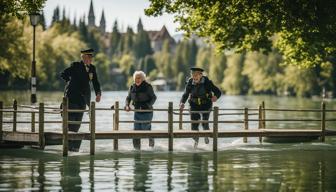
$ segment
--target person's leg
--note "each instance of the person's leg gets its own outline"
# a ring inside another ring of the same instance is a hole
[[[133,147],[136,149],[140,150],[141,146],[141,140],[139,138],[135,138],[134,140],[133,138]],[[140,116],[139,112],[134,112],[134,120],[136,121],[140,121],[141,119],[141,114]],[[141,130],[141,123],[134,123],[134,130]]]
[[[202,120],[209,120],[210,112],[208,113],[203,113],[202,116]],[[209,130],[209,123],[202,123],[202,126],[204,130]],[[209,142],[209,138],[207,137],[203,138],[205,139],[205,143],[208,144]]]
[[[191,113],[190,116],[191,114],[191,119],[192,121],[196,121],[200,120],[200,114],[198,113]],[[191,126],[192,126],[191,129],[195,131],[198,131],[199,130],[198,126],[199,128],[199,123],[192,123]],[[196,148],[197,147],[199,138],[197,137],[195,137],[193,138],[195,142],[194,144],[194,148]],[[194,111],[196,110],[192,109],[190,110]]]
[[[144,117],[143,119],[147,121],[152,121],[153,117],[153,112],[148,112],[150,113],[144,113]],[[144,123],[142,126],[143,130],[149,130],[150,132],[151,128],[151,123]],[[149,145],[150,147],[154,147],[154,140],[153,138],[149,138]]]
[[[81,144],[81,140],[69,140],[69,150],[72,151],[79,151],[80,146]],[[78,113],[71,112],[73,113],[69,113],[68,116],[69,121],[82,121],[83,113],[84,112]],[[78,132],[79,129],[81,125],[79,124],[68,124],[68,130],[74,132]],[[69,101],[69,109],[85,109],[85,106],[74,103],[70,103]]]

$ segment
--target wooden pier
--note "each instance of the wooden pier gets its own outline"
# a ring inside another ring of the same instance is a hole
[[[212,108],[213,118],[208,121],[201,120],[197,121],[183,121],[183,115],[189,115],[194,111],[173,109],[173,103],[169,102],[168,109],[138,110],[131,110],[141,112],[156,111],[167,112],[167,121],[130,121],[120,120],[120,113],[126,111],[119,107],[119,102],[115,102],[113,109],[109,108],[95,108],[95,102],[91,102],[89,110],[76,110],[68,109],[67,99],[63,98],[62,109],[44,106],[44,103],[40,103],[38,107],[22,105],[19,105],[14,99],[13,106],[9,107],[4,107],[2,102],[0,102],[0,148],[23,146],[27,145],[42,149],[49,145],[63,145],[63,156],[68,156],[68,140],[90,140],[90,155],[95,154],[95,141],[98,139],[114,139],[114,150],[118,150],[118,139],[148,138],[164,138],[168,139],[168,150],[173,152],[174,142],[174,138],[213,137],[213,151],[218,151],[218,138],[238,137],[242,137],[245,143],[248,137],[259,137],[259,141],[262,142],[264,137],[273,138],[319,138],[323,143],[326,136],[336,136],[336,129],[332,130],[326,129],[326,122],[331,121],[336,121],[336,119],[326,119],[326,113],[335,113],[336,110],[327,110],[323,101],[320,109],[279,109],[265,108],[264,102],[256,108],[230,109],[219,109],[217,106]],[[288,122],[309,122],[313,121],[320,122],[320,126],[313,129],[280,129],[276,127],[272,128],[266,128],[266,123],[271,121]],[[320,113],[320,118],[316,119],[308,118],[300,119],[296,118],[286,119],[274,119],[266,118],[266,111],[285,112],[311,112]],[[167,130],[157,131],[140,131],[120,130],[118,125],[126,123],[145,123],[150,122],[153,124],[162,123],[167,124]],[[113,115],[111,119],[113,122],[113,127],[110,132],[96,132],[96,110],[112,111]],[[193,131],[183,129],[183,124],[189,123],[212,123],[212,129],[208,130]],[[90,116],[89,121],[84,121],[80,122],[68,120],[68,112],[89,112]],[[68,124],[89,124],[90,132],[85,133],[81,132],[77,133],[68,131]],[[62,127],[62,132],[45,132],[44,126],[51,123],[60,124]],[[60,121],[55,121],[45,120],[45,116],[49,113],[63,114]],[[244,129],[231,131],[225,130],[225,126],[229,124],[242,124]],[[18,113],[26,113],[31,114],[31,121],[20,121],[16,118]],[[240,115],[244,118],[236,120],[219,120],[219,117],[225,115]],[[18,131],[18,124],[31,124],[31,131]],[[8,113],[12,114],[11,121],[4,121],[4,113]],[[249,122],[257,122],[258,126],[257,129],[250,129]],[[3,130],[4,124],[12,124],[12,130]],[[173,129],[173,124],[178,124],[178,130]],[[35,123],[39,124],[36,132]],[[174,120],[174,116],[178,116],[178,120]],[[250,116],[255,116],[258,118],[250,118]],[[231,111],[242,111],[237,113]],[[204,114],[209,111],[203,111]],[[36,115],[39,115],[36,121]]]

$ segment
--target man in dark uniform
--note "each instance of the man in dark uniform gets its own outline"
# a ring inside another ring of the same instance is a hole
[[[188,103],[189,102],[191,111],[209,111],[209,112],[191,113],[191,120],[200,120],[202,115],[202,120],[207,120],[209,119],[210,111],[212,107],[212,103],[216,101],[221,96],[221,92],[218,87],[216,87],[209,78],[203,75],[203,69],[195,67],[191,67],[191,73],[192,77],[190,78],[186,84],[185,90],[182,97],[180,101],[180,110],[183,110],[186,101],[189,97]],[[192,123],[192,130],[199,130],[199,123]],[[209,130],[209,123],[202,123],[202,125],[204,130]],[[198,146],[198,137],[194,138],[195,142],[194,148]],[[209,139],[206,136],[205,141],[206,145],[209,143]]]
[[[100,84],[98,80],[96,70],[94,65],[92,65],[92,62],[94,50],[92,49],[81,50],[81,56],[82,60],[78,62],[73,62],[70,67],[66,68],[61,74],[61,77],[66,81],[65,94],[69,101],[68,109],[85,109],[86,105],[90,106],[90,99],[91,95],[90,82],[92,82],[93,86],[96,96],[96,102],[99,102],[101,98],[101,93]],[[79,151],[81,140],[74,141],[69,141],[69,151]],[[69,121],[82,121],[83,112],[78,113],[69,113]],[[69,124],[68,127],[69,131],[78,132],[81,124]]]

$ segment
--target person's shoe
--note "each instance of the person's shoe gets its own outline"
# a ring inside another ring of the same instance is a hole
[[[205,140],[205,144],[209,144],[209,139],[210,138],[206,137],[203,139]]]
[[[150,147],[154,147],[154,140],[155,139],[151,138],[149,140],[149,145]]]
[[[195,142],[194,143],[194,148],[197,148],[199,139],[200,138],[197,137],[193,138]]]

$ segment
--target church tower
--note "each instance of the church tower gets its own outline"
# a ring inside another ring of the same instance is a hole
[[[138,33],[142,31],[143,31],[143,27],[142,22],[140,17],[137,25],[137,31]]]
[[[100,27],[99,27],[102,34],[105,34],[106,30],[106,23],[104,13],[104,9],[102,12],[100,23]]]
[[[94,13],[92,0],[91,0],[89,12],[88,19],[88,26],[91,27],[95,27],[95,17]]]

